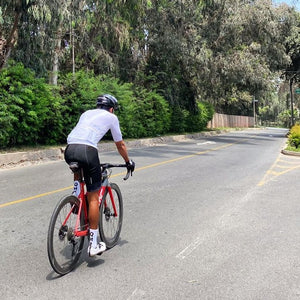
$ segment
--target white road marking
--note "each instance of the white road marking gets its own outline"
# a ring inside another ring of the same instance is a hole
[[[176,258],[183,260],[186,258],[202,244],[206,243],[210,240],[217,237],[217,235],[226,230],[230,230],[237,226],[236,220],[233,216],[238,214],[239,210],[244,206],[244,204],[251,200],[252,195],[256,191],[254,186],[249,192],[247,192],[245,196],[241,198],[239,202],[234,206],[227,209],[225,213],[219,217],[213,227],[208,229],[201,232],[201,236],[197,238],[193,241],[185,248],[178,254],[177,253]],[[241,220],[238,221],[241,222]]]
[[[145,295],[146,293],[146,292],[138,288],[136,288],[128,299],[127,297],[127,300],[130,300],[138,298]]]
[[[212,144],[216,144],[216,142],[211,141],[207,141],[205,142],[201,142],[197,143],[197,145],[201,145]]]
[[[198,237],[184,249],[178,254],[177,253],[176,257],[182,260],[186,258],[188,256],[202,243],[203,243],[203,239],[201,239]]]

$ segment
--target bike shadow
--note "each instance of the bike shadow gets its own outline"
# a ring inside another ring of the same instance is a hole
[[[89,268],[94,268],[99,266],[105,263],[105,257],[101,256],[106,254],[105,253],[110,251],[114,249],[115,248],[108,249],[102,254],[101,255],[97,255],[93,257],[90,257],[87,252],[88,244],[87,240],[85,240],[81,256],[75,267],[70,273],[74,272],[83,264],[87,264],[85,265]],[[53,270],[46,276],[46,280],[50,281],[55,280],[56,280],[69,274],[63,275],[58,274],[54,271]],[[126,240],[119,239],[118,244],[114,247],[121,247],[128,243],[128,241]]]

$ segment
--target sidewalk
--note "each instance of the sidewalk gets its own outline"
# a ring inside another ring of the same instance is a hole
[[[62,160],[63,158],[64,147],[56,147],[43,150],[38,150],[26,152],[16,152],[0,154],[0,169],[4,169],[23,166],[40,163],[52,161]],[[149,138],[134,140],[125,140],[128,149],[137,148],[149,147],[157,145],[160,145],[172,142],[176,142],[187,141],[192,139],[196,139],[207,136],[212,136],[231,131],[229,130],[217,130],[215,131],[203,132],[199,133],[183,135],[168,136],[164,136],[155,138]],[[114,142],[100,142],[98,145],[98,149],[100,153],[103,152],[116,151],[116,147]]]

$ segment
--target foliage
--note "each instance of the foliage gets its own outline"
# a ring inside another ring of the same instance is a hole
[[[172,109],[171,122],[171,132],[174,133],[174,132],[183,133],[187,131],[187,125],[188,125],[186,121],[189,115],[189,112],[185,109],[182,108],[178,105],[174,105],[170,108]]]
[[[197,102],[197,110],[194,112],[189,112],[188,116],[186,119],[187,126],[188,131],[194,132],[198,132],[204,130],[206,127],[208,122],[212,119],[214,111],[212,105],[208,103],[201,102]]]
[[[278,117],[279,121],[283,124],[284,127],[289,127],[291,120],[291,111],[289,110],[285,110],[281,112]]]
[[[270,118],[275,120],[277,115],[282,122],[289,126],[290,121],[288,113],[290,105],[287,100],[288,90],[274,97],[278,90],[278,79],[283,73],[286,80],[293,79],[294,83],[299,80],[300,57],[299,46],[300,14],[286,5],[275,6],[268,0],[235,1],[213,0],[176,0],[172,1],[160,0],[55,0],[51,1],[41,0],[0,0],[0,66],[1,73],[0,138],[4,146],[19,143],[34,143],[63,141],[83,110],[93,106],[97,92],[107,91],[116,95],[124,107],[118,112],[125,137],[155,136],[169,131],[182,132],[203,128],[206,119],[206,102],[212,104],[217,112],[242,115],[253,115],[253,98],[258,99],[255,112],[260,112],[264,120]],[[26,67],[22,70],[21,65],[3,69],[9,56]],[[15,134],[22,127],[18,124],[23,124],[26,135]],[[45,82],[59,83],[57,88],[50,87]],[[45,134],[39,134],[44,126]],[[28,79],[23,73],[27,70]],[[32,124],[35,128],[29,131]]]
[[[291,129],[289,134],[288,137],[288,142],[289,146],[294,147],[295,147],[297,150],[300,145],[300,125],[294,125]]]
[[[285,71],[285,78],[288,80],[292,78],[293,78],[294,81],[300,81],[300,71],[299,73],[300,67],[300,13],[296,14],[291,14],[286,16],[287,19],[289,19],[289,34],[285,35],[284,35],[286,39],[286,51],[288,54],[291,60],[290,64],[288,66]]]
[[[299,70],[299,13],[287,6],[273,6],[271,1],[261,0],[246,1],[242,0],[226,1],[215,0],[205,1],[125,0],[102,0],[44,1],[22,0],[8,1],[0,0],[1,6],[6,13],[1,15],[0,53],[2,41],[7,42],[13,37],[15,48],[5,49],[14,59],[35,70],[36,74],[47,78],[51,74],[52,82],[56,84],[55,76],[77,70],[92,70],[95,75],[105,74],[150,90],[154,87],[169,102],[170,106],[178,107],[191,113],[197,109],[196,99],[212,103],[218,112],[246,115],[253,115],[251,98],[260,99],[259,106],[265,106],[269,94],[275,90],[272,80],[285,70],[289,71]],[[18,21],[15,28],[14,20]]]
[[[117,79],[106,76],[94,76],[92,72],[84,72],[80,71],[73,75],[69,74],[60,82],[61,88],[60,92],[61,96],[64,100],[63,104],[64,128],[65,135],[68,133],[77,121],[81,113],[88,109],[94,108],[96,99],[99,94],[109,93],[114,95],[118,99],[120,108],[116,113],[119,118],[123,136],[133,138],[159,135],[169,130],[170,119],[169,106],[163,97],[153,91],[148,91],[144,89],[134,88],[132,84],[120,83]]]
[[[140,123],[142,128],[144,128],[145,132],[144,136],[155,136],[163,134],[169,131],[170,125],[170,118],[169,105],[163,97],[158,94],[154,91],[149,92],[144,89],[138,88],[134,91],[136,95],[137,109],[136,113],[133,118],[134,122]]]
[[[22,64],[11,62],[11,65],[0,72],[0,123],[1,127],[0,136],[1,148],[24,145],[65,143],[68,134],[77,122],[81,113],[86,110],[95,108],[96,99],[99,94],[110,93],[116,96],[119,102],[120,109],[116,111],[124,138],[136,138],[158,136],[169,132],[198,131],[203,130],[213,114],[212,106],[207,103],[197,103],[198,110],[191,114],[186,110],[182,110],[182,118],[178,119],[176,115],[171,115],[177,110],[172,110],[168,102],[154,89],[146,90],[128,83],[121,83],[115,78],[102,75],[96,76],[91,72],[80,71],[74,74],[67,74],[61,78],[57,87],[50,86],[42,79],[36,77],[33,71],[24,67]],[[178,126],[171,127],[174,119],[178,121]]]
[[[60,121],[61,117],[60,112],[61,99],[55,96],[55,90],[44,82],[44,80],[36,78],[34,72],[24,68],[23,64],[18,63],[2,70],[0,74],[0,104],[1,108],[0,119],[1,128],[0,133],[0,143],[2,148],[18,145],[49,144],[56,142],[57,137],[61,135],[61,130]]]

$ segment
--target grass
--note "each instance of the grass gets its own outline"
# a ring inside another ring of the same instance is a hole
[[[298,148],[293,147],[288,145],[285,149],[285,150],[289,151],[296,152],[300,153],[300,147]]]

